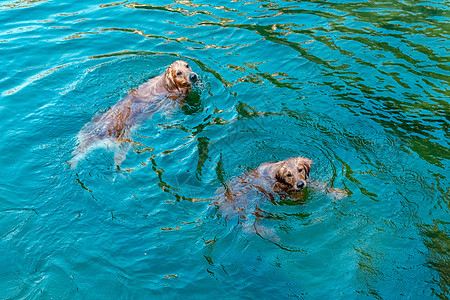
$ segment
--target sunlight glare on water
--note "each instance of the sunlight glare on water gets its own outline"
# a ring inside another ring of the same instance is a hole
[[[128,1],[101,3],[97,1],[7,0],[0,3],[1,116],[0,155],[0,236],[0,299],[119,299],[123,298],[152,299],[252,298],[297,299],[399,299],[444,299],[450,297],[449,166],[449,2],[440,0],[422,1],[355,0],[311,1]],[[133,133],[134,143],[119,171],[114,164],[114,152],[104,148],[93,151],[72,171],[67,163],[77,143],[77,134],[92,118],[103,113],[138,86],[163,72],[167,66],[177,59],[186,60],[201,79],[180,108],[158,112]],[[237,224],[239,218],[227,215],[219,208],[224,186],[266,161],[280,161],[292,156],[304,156],[314,161],[310,176],[314,183],[302,193],[301,202],[277,196],[269,200],[256,191],[247,193],[248,209],[244,214],[247,224],[261,216],[259,233]],[[327,186],[345,191],[348,197],[337,197],[325,191]]]

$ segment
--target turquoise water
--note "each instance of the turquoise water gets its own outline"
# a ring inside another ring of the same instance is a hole
[[[21,0],[0,2],[0,93],[0,162],[0,299],[198,299],[214,297],[225,299],[437,299],[450,297],[449,136],[449,1],[326,0],[318,1],[153,1],[105,3],[94,1],[70,1]],[[183,107],[172,112],[157,114],[135,132],[134,139],[139,143],[128,154],[120,172],[113,165],[113,153],[102,148],[93,152],[73,171],[66,165],[76,144],[76,135],[85,124],[177,59],[187,60],[201,80]],[[349,197],[338,200],[316,190],[308,190],[303,202],[262,203],[271,216],[261,221],[278,235],[279,243],[239,229],[226,221],[209,202],[194,199],[211,199],[223,183],[267,161],[276,161],[300,155],[313,159],[312,178],[347,191]]]

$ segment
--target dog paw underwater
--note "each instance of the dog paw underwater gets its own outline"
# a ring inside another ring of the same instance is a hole
[[[85,158],[88,153],[98,148],[104,148],[114,150],[114,164],[119,168],[121,164],[125,159],[128,151],[133,144],[132,135],[136,128],[152,117],[157,112],[166,113],[172,109],[181,105],[187,95],[191,92],[192,88],[198,81],[198,75],[191,68],[187,62],[179,60],[168,66],[164,73],[149,80],[134,90],[130,91],[128,95],[117,103],[104,113],[96,116],[80,130],[77,136],[78,144],[77,148],[72,152],[73,158],[68,162],[71,169],[76,169],[79,162]]]
[[[280,242],[280,238],[277,234],[275,229],[265,225],[272,220],[281,220],[286,217],[273,212],[274,205],[281,205],[285,204],[294,205],[303,205],[312,189],[308,187],[310,182],[309,175],[311,170],[312,162],[310,159],[302,157],[293,157],[282,161],[276,162],[264,163],[252,170],[225,183],[224,187],[217,189],[214,205],[216,207],[221,218],[225,220],[226,224],[247,233],[254,233],[263,238],[276,243]],[[313,189],[327,194],[331,191],[338,193],[344,198],[347,194],[344,190],[327,187],[326,183],[320,184],[313,181]]]

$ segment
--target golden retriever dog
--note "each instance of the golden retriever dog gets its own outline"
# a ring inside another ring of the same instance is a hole
[[[225,219],[227,223],[238,225],[247,233],[251,232],[275,242],[280,241],[274,229],[265,227],[261,223],[261,218],[270,218],[274,215],[263,210],[265,200],[274,203],[280,200],[302,201],[304,196],[303,190],[312,183],[311,187],[320,191],[328,194],[337,199],[341,199],[348,195],[345,191],[340,189],[330,188],[324,183],[318,183],[309,179],[312,163],[310,159],[302,157],[293,157],[279,162],[263,163],[255,169],[240,176],[224,184],[224,188],[219,188],[216,195],[216,200],[214,204],[218,209],[220,215]]]
[[[256,232],[259,235],[277,241],[277,238],[273,230],[265,227],[260,224],[260,218],[267,214],[260,207],[261,201],[267,200],[275,203],[277,195],[284,197],[300,191],[307,187],[307,181],[311,168],[312,162],[310,159],[302,157],[293,157],[279,162],[263,163],[255,169],[236,178],[226,183],[224,188],[220,188],[217,193],[218,200],[214,203],[219,209],[219,213],[224,216],[226,221],[236,222],[236,225],[243,225],[244,231]],[[254,221],[249,221],[250,217]]]
[[[119,168],[125,157],[132,142],[131,137],[132,130],[138,125],[151,117],[156,111],[179,104],[190,91],[193,85],[198,79],[197,74],[193,72],[187,62],[181,60],[177,60],[168,67],[163,74],[151,79],[134,90],[112,107],[106,112],[95,117],[83,127],[77,136],[78,142],[78,147],[72,152],[73,157],[69,162],[72,169],[76,168],[79,161],[83,159],[88,153],[94,149],[103,147],[107,148],[111,147],[115,149],[114,160],[115,165]]]
[[[268,179],[275,180],[273,188],[274,192],[289,192],[301,190],[307,186],[307,182],[306,181],[309,175],[311,169],[312,161],[309,159],[301,157],[295,157],[274,163],[265,163],[259,166],[256,170],[258,173]]]

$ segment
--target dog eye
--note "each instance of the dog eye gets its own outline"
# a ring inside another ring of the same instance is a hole
[[[190,68],[190,67],[187,63],[186,68]]]
[[[292,177],[292,174],[288,173],[290,174],[285,175],[288,177]]]
[[[297,170],[299,171],[300,174],[303,170],[304,169],[302,169]]]
[[[177,76],[181,76],[182,74],[182,72],[177,72]]]

